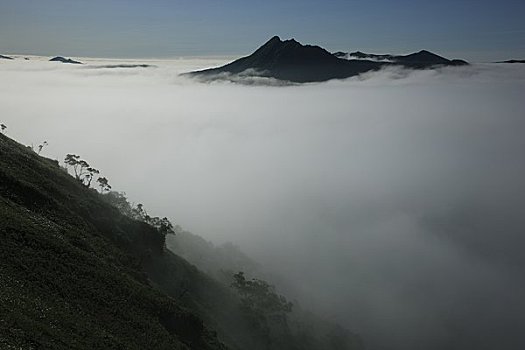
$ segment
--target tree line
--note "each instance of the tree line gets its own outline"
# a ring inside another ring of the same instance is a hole
[[[67,154],[64,160],[66,170],[69,172],[70,168],[74,177],[83,185],[90,188],[95,177],[97,177],[96,182],[104,199],[119,210],[123,214],[133,219],[144,222],[155,228],[160,233],[164,236],[168,234],[174,234],[175,230],[173,225],[167,217],[161,218],[157,216],[150,216],[144,208],[143,204],[139,203],[135,205],[129,203],[123,192],[111,191],[112,187],[106,177],[100,176],[100,171],[92,166],[86,161],[75,154]]]
[[[64,160],[66,166],[66,170],[72,169],[75,178],[81,183],[85,186],[89,188],[95,176],[100,174],[99,170],[92,167],[84,160],[80,158],[80,156],[73,154],[67,154]],[[97,181],[101,193],[103,193],[111,190],[111,185],[109,185],[108,179],[105,177],[98,176]]]

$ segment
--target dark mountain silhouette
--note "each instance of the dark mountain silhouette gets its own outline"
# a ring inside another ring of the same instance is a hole
[[[0,55],[0,59],[4,59],[11,60],[14,58],[8,56]]]
[[[378,54],[369,54],[358,51],[349,53],[341,52],[341,51],[334,53],[334,56],[341,58],[352,60],[371,60],[388,62],[392,64],[401,65],[408,68],[419,69],[424,69],[436,66],[459,66],[469,64],[465,61],[456,59],[450,60],[426,50],[422,50],[418,52],[406,55]]]
[[[61,57],[62,56],[58,56],[51,59],[49,60],[53,62],[58,62],[72,64],[83,64],[82,62],[76,61],[69,58]]]
[[[242,78],[243,77],[263,77],[298,83],[315,82],[320,82],[332,79],[342,79],[354,76],[370,71],[377,70],[387,65],[401,65],[407,68],[418,69],[424,69],[439,65],[463,65],[468,63],[461,60],[450,60],[424,50],[417,53],[404,56],[382,55],[373,55],[357,52],[350,54],[339,52],[332,54],[319,46],[303,45],[293,39],[282,41],[278,36],[274,37],[250,55],[239,59],[221,67],[187,73],[187,75],[205,80]],[[359,59],[345,59],[350,55]]]
[[[251,76],[259,76],[300,83],[326,81],[332,79],[339,79],[354,76],[372,70],[377,70],[382,66],[378,63],[370,61],[354,62],[339,59],[324,49],[318,46],[303,45],[293,39],[282,41],[279,37],[275,36],[249,56],[241,58],[222,67],[189,73],[189,75],[206,79],[212,79],[224,77],[230,74],[243,74]]]
[[[525,63],[525,60],[520,60],[513,59],[509,60],[496,62],[494,63]]]

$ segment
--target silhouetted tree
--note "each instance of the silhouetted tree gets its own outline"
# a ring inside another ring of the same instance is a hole
[[[97,180],[98,183],[100,188],[101,193],[103,193],[111,190],[111,186],[110,186],[106,177],[99,177]]]
[[[45,141],[38,146],[38,152],[36,153],[40,154],[43,148],[49,144],[47,143],[49,142]]]
[[[100,173],[98,170],[90,166],[85,160],[81,159],[78,155],[72,154],[67,154],[64,160],[66,167],[72,167],[76,179],[89,188],[95,175]]]
[[[128,201],[124,192],[110,191],[105,193],[103,197],[108,202],[119,210],[123,214],[129,217],[134,218],[133,209],[131,205]]]
[[[161,219],[158,217],[153,217],[149,219],[149,224],[156,228],[161,234],[165,235],[170,234],[174,234],[175,232],[172,223],[165,217]]]
[[[265,281],[258,279],[247,280],[242,271],[233,275],[233,281],[232,285],[239,293],[245,306],[251,309],[256,309],[267,314],[276,313],[286,313],[291,312],[293,304],[287,301],[285,297],[277,294],[274,287]]]
[[[143,204],[139,203],[134,206],[129,203],[125,195],[125,193],[121,192],[110,191],[111,186],[104,188],[104,185],[107,184],[107,179],[103,178],[99,178],[98,181],[103,193],[105,189],[110,192],[102,195],[108,202],[120,210],[121,213],[136,220],[144,222],[155,228],[160,233],[164,236],[168,234],[175,234],[175,230],[182,230],[179,226],[174,227],[168,218],[151,217],[144,208]]]
[[[79,170],[78,172],[79,166],[80,156],[73,154],[67,154],[64,160],[65,165],[66,163],[66,168],[69,167],[71,167],[73,169],[74,173],[76,179],[79,179]]]
[[[78,176],[77,178],[83,182],[83,180],[82,178],[88,173],[87,170],[90,166],[85,160],[79,159],[77,164],[78,164],[79,169],[78,172]]]
[[[149,217],[143,207],[143,204],[139,203],[133,208],[132,209],[132,217],[137,220],[144,221],[146,221],[146,218]]]
[[[286,317],[287,313],[291,312],[293,304],[289,302],[282,296],[276,293],[274,287],[270,285],[265,281],[257,279],[247,280],[243,272],[239,272],[233,275],[233,282],[231,286],[236,289],[241,298],[241,308],[248,324],[255,330],[256,330],[265,341],[268,349],[279,348],[278,344],[285,339],[289,330]]]
[[[90,187],[92,181],[94,177],[94,176],[100,173],[100,171],[94,168],[90,167],[89,166],[86,170],[86,171],[83,178],[83,183],[88,187]]]

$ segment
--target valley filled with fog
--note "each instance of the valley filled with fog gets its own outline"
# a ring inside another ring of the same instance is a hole
[[[5,134],[26,145],[48,142],[41,155],[62,161],[68,152],[80,155],[107,177],[114,190],[124,191],[132,202],[141,203],[154,215],[165,216],[190,231],[218,244],[229,240],[284,281],[282,287],[292,299],[362,335],[369,349],[484,349],[525,347],[522,329],[525,322],[525,256],[522,251],[525,243],[525,69],[524,65],[486,64],[421,71],[390,69],[342,81],[303,85],[273,86],[251,81],[249,85],[220,82],[205,84],[182,77],[178,73],[224,64],[229,58],[125,61],[85,59],[85,65],[65,65],[35,58],[0,62],[0,121],[7,126]],[[148,64],[152,67],[122,68],[106,66],[122,64]]]

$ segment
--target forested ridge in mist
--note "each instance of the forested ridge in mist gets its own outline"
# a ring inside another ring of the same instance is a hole
[[[173,299],[153,288],[139,261],[149,254],[163,254],[164,238],[155,228],[141,222],[127,218],[102,200],[96,191],[88,188],[67,173],[54,161],[39,156],[29,149],[0,134],[0,222],[2,261],[0,268],[1,295],[0,345],[6,348],[92,349],[96,348],[157,349],[183,349],[193,345],[205,349],[219,349],[223,348],[212,332],[205,328],[200,320],[176,303]]]
[[[240,271],[222,283],[208,276],[165,248],[166,235],[176,233],[168,220],[149,216],[141,205],[131,206],[122,194],[110,192],[107,179],[100,181],[101,193],[90,187],[96,170],[71,153],[66,158],[66,164],[79,165],[72,176],[59,163],[40,156],[34,148],[22,146],[0,133],[0,241],[3,262],[0,266],[0,348],[91,349],[115,348],[140,349],[361,349],[361,342],[358,337],[336,325],[323,322],[303,312],[292,312],[293,304],[277,294],[273,287],[264,281],[247,277]]]
[[[246,255],[236,246],[230,242],[217,246],[201,237],[185,230],[179,230],[176,235],[169,236],[166,241],[167,247],[174,252],[196,266],[203,271],[212,276],[218,279],[222,279],[225,274],[239,271],[243,271],[251,275],[256,275],[262,278],[262,273],[260,265]]]

